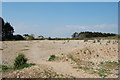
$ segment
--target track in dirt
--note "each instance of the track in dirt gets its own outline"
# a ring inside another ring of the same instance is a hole
[[[53,43],[54,42],[46,43],[48,44],[42,44],[42,42],[37,42],[37,41],[35,42],[31,45],[29,49],[30,49],[27,54],[28,59],[29,57],[29,62],[31,63],[35,63],[37,65],[42,64],[47,66],[52,67],[53,70],[59,74],[68,75],[79,78],[80,77],[85,77],[86,75],[90,77],[99,77],[97,76],[91,75],[87,73],[86,73],[83,71],[82,70],[78,72],[77,70],[73,68],[71,64],[68,62],[51,62],[47,61],[50,56],[50,55],[54,54],[56,55],[56,54],[64,52],[66,52],[64,53],[71,52],[70,50],[73,50],[71,49],[75,50],[73,49],[76,49],[76,47],[73,47],[75,46],[71,47],[68,46],[64,44],[63,43],[62,46],[64,45],[64,47],[67,47],[63,49],[61,50],[63,51],[59,50],[62,48],[60,46],[54,47],[56,46],[57,43],[56,41],[56,44],[54,44]],[[52,46],[54,49],[51,49],[49,52],[49,50],[51,47],[48,47],[50,43],[50,46],[52,44],[51,43],[54,45],[52,45]],[[47,50],[42,50],[40,47],[44,48],[42,47],[46,46],[45,49]],[[65,49],[67,48],[71,48],[69,50],[69,51],[66,51],[69,49]],[[51,54],[50,53],[50,52],[54,52]],[[46,48],[47,47],[49,48]]]

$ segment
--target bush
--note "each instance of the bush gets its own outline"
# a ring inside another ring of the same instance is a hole
[[[19,54],[16,58],[14,64],[15,69],[16,68],[20,68],[22,65],[26,64],[26,63],[28,59],[26,58],[25,58],[24,54]]]
[[[54,55],[51,55],[48,61],[52,61],[56,59],[58,57]]]
[[[24,36],[18,35],[14,35],[14,40],[26,40],[22,37]]]

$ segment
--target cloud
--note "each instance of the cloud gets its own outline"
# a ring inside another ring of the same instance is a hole
[[[64,27],[74,29],[85,29],[89,28],[89,26],[85,26],[73,25],[67,25]]]
[[[75,32],[91,31],[94,32],[105,32],[116,33],[118,30],[118,25],[116,24],[99,24],[90,26],[86,25],[67,25],[63,26],[65,25],[60,26],[58,25],[57,27],[53,26],[48,27],[50,26],[40,25],[40,24],[38,25],[34,24],[30,25],[32,24],[21,23],[17,24],[17,23],[12,26],[15,28],[15,34],[22,34],[26,33],[31,34],[35,34],[36,36],[41,35],[43,35],[45,37],[50,37],[48,36],[53,37],[69,37]]]
[[[68,25],[64,26],[67,28],[74,29],[80,29],[85,30],[98,29],[103,29],[110,28],[117,27],[117,24],[99,24],[91,26],[81,25]]]
[[[117,24],[98,24],[100,25],[95,25],[94,28],[105,28],[103,29],[108,28],[117,27]]]
[[[109,26],[106,24],[102,24],[93,26],[95,28],[105,28]]]

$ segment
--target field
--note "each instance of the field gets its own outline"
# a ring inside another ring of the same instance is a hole
[[[4,72],[3,73],[2,77],[6,78],[99,78],[103,77],[110,78],[117,78],[118,76],[118,64],[119,66],[118,57],[118,41],[116,40],[86,40],[88,41],[80,40],[32,40],[28,41],[4,41],[0,44],[2,44],[2,49],[1,47],[0,51],[2,51],[2,65],[11,66],[13,66],[14,60],[17,55],[21,53],[25,55],[28,59],[28,63],[32,63],[36,64],[30,67],[18,70],[11,70]]]

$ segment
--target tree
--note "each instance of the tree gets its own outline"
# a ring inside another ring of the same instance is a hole
[[[29,40],[34,40],[35,38],[34,39],[34,34],[30,34],[32,35],[29,35]]]
[[[2,26],[2,39],[5,40],[12,40],[13,38],[14,29],[13,28],[10,24],[10,22],[9,24],[8,22],[3,25],[5,26]]]
[[[73,32],[72,38],[78,38],[78,33],[76,31],[74,34]]]
[[[14,39],[17,40],[26,40],[22,37],[24,36],[22,36],[18,34],[19,35],[14,35]]]
[[[4,25],[4,21],[0,16],[0,41],[2,41],[2,28]]]
[[[30,34],[24,34],[23,37],[27,40],[34,40],[35,39],[33,34],[29,35]]]
[[[43,40],[44,38],[42,35],[37,37],[39,38],[37,39]]]
[[[50,37],[48,37],[48,40],[52,40],[52,38]]]

